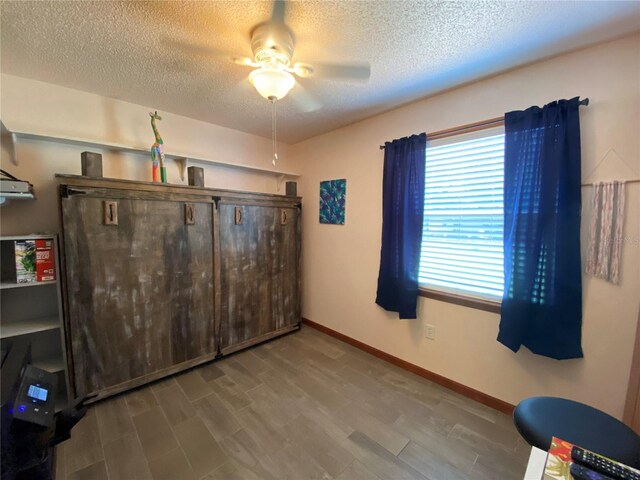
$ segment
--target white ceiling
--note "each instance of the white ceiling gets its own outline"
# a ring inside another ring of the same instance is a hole
[[[640,2],[534,1],[318,1],[289,1],[285,20],[295,33],[297,42],[294,61],[323,62],[369,61],[373,72],[367,85],[311,78],[299,82],[325,106],[311,114],[298,111],[290,96],[279,102],[279,139],[291,144],[365,118],[419,98],[523,64],[640,29]],[[189,54],[175,45],[176,41],[206,46],[238,55],[251,56],[249,37],[252,27],[271,16],[271,2],[219,1],[118,2],[112,1],[1,1],[1,68],[4,73],[40,80],[107,96],[264,136],[270,136],[270,105],[245,81],[250,69],[213,56]]]

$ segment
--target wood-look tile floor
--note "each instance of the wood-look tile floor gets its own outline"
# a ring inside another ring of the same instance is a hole
[[[72,438],[58,448],[56,480],[148,479],[192,480],[207,479],[368,479],[381,480],[412,479],[450,480],[465,479],[522,479],[530,450],[513,428],[510,417],[468,399],[307,327],[298,332],[97,404],[73,430]]]

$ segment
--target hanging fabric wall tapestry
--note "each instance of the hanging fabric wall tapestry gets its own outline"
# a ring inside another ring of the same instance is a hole
[[[320,182],[320,197],[319,220],[320,224],[328,224],[345,225],[345,219],[346,185],[346,179],[327,180]]]
[[[587,253],[586,273],[606,280],[614,284],[619,284],[623,225],[624,220],[625,186],[624,182],[613,181],[615,182],[600,182],[594,186],[593,208]]]

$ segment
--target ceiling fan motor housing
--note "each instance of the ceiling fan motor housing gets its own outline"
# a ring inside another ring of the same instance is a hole
[[[258,63],[269,63],[281,65],[286,67],[290,65],[294,50],[295,43],[293,34],[287,26],[281,23],[266,22],[256,26],[252,32],[251,45],[255,61]]]

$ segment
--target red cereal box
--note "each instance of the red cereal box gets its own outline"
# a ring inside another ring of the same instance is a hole
[[[46,239],[44,240],[36,240],[36,280],[39,282],[52,281],[56,279],[55,265],[54,244],[53,240]]]

